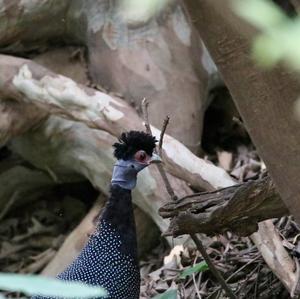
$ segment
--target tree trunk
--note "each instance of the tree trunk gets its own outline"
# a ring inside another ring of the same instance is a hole
[[[284,202],[299,224],[300,222],[300,206],[299,202],[300,184],[299,170],[300,166],[300,123],[294,116],[294,104],[300,93],[300,84],[293,75],[279,67],[271,71],[265,72],[258,69],[249,54],[250,43],[254,35],[254,30],[245,24],[233,14],[228,1],[207,0],[197,1],[186,0],[187,5],[199,32],[209,50],[229,89],[250,134],[273,179]]]

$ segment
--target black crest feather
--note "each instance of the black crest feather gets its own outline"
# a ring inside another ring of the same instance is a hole
[[[154,148],[155,148],[155,144],[157,141],[154,137],[144,132],[140,131],[131,131],[127,132],[123,132],[119,138],[119,142],[112,145],[115,149],[114,152],[114,156],[118,159],[128,160],[128,159],[132,158],[135,153],[140,150],[144,150],[148,155],[152,156]]]

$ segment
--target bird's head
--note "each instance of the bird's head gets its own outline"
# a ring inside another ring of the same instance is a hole
[[[152,136],[144,132],[136,131],[129,131],[131,132],[126,132],[121,135],[118,142],[113,145],[115,149],[114,152],[114,156],[118,159],[114,167],[112,179],[112,185],[116,184],[121,186],[123,188],[132,190],[135,186],[138,172],[148,166],[152,163],[157,163],[162,161],[159,156],[153,152],[155,147],[156,139]]]

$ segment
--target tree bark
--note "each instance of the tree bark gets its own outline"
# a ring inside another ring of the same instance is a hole
[[[258,69],[249,54],[250,42],[254,35],[254,30],[239,19],[232,12],[228,1],[207,0],[197,1],[186,0],[187,5],[200,34],[209,50],[229,89],[248,130],[277,187],[282,199],[299,224],[300,222],[300,206],[299,202],[300,184],[299,174],[300,164],[300,123],[294,116],[294,104],[300,93],[300,85],[295,76],[279,67],[271,71],[265,72]],[[222,26],[218,25],[221,21]]]
[[[72,80],[66,77],[55,74],[31,61],[4,55],[0,55],[0,65],[6,71],[0,74],[0,97],[5,100],[14,99],[15,101],[31,103],[45,112],[74,120],[83,122],[92,128],[104,130],[117,137],[125,130],[144,130],[143,122],[138,116],[135,110],[119,98],[110,96],[102,92],[77,84]],[[169,172],[175,176],[189,182],[194,187],[199,189],[210,190],[231,185],[233,181],[225,171],[204,160],[197,157],[177,140],[168,135],[165,135],[163,149],[163,154],[166,167]],[[152,126],[153,134],[159,139],[160,131]]]
[[[231,231],[244,236],[250,235],[258,230],[258,223],[267,219],[281,217],[289,213],[276,190],[274,185],[269,176],[257,181],[251,181],[241,184],[211,192],[196,194],[183,198],[175,202],[171,202],[160,208],[159,213],[164,218],[172,218],[169,228],[164,234],[176,236],[184,234],[204,233],[209,235],[213,235],[227,231]]]
[[[67,38],[67,28],[69,27],[66,21],[68,20],[66,16],[68,7],[72,1],[63,1],[57,0],[45,1],[33,0],[23,1],[14,0],[10,1],[1,1],[0,20],[0,45],[2,53],[12,53],[17,54],[46,49],[51,43],[51,41],[61,42]]]
[[[294,76],[280,68],[267,72],[258,69],[249,54],[250,44],[255,33],[254,29],[244,23],[233,14],[230,5],[230,1],[204,0],[199,1],[185,0],[186,4],[194,23],[210,53],[231,93],[248,131],[267,167],[277,187],[282,199],[289,210],[295,217],[296,221],[300,224],[300,207],[298,197],[300,189],[300,184],[298,175],[300,163],[300,123],[294,118],[294,101],[299,97],[300,85]],[[265,225],[265,229],[259,229],[258,234],[262,240],[271,235],[275,243],[280,246],[281,250],[276,249],[274,259],[282,259],[277,254],[285,252],[278,234],[274,234],[273,224]],[[281,268],[269,259],[264,259],[279,279],[282,279]],[[258,247],[264,256],[273,251],[271,243],[264,243],[264,246]],[[297,273],[293,273],[293,278],[289,284],[282,280],[290,292],[294,291],[287,287],[295,284]]]
[[[110,90],[122,93],[128,103],[133,104],[138,108],[144,96],[151,100],[150,112],[153,116],[153,124],[159,126],[167,110],[181,125],[171,125],[169,129],[171,135],[183,142],[194,152],[199,151],[201,136],[203,115],[206,105],[207,84],[210,76],[216,70],[196,31],[191,25],[188,16],[179,0],[173,3],[161,14],[139,23],[128,23],[124,18],[119,6],[119,1],[112,2],[108,0],[84,1],[80,0],[59,2],[55,0],[38,1],[34,0],[21,1],[14,0],[3,3],[0,18],[0,48],[0,52],[22,55],[36,51],[44,51],[53,44],[80,45],[85,47],[88,58],[87,64],[90,78],[94,84],[98,84]]]

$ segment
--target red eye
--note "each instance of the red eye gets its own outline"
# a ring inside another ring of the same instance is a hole
[[[147,154],[143,151],[142,150],[138,151],[135,155],[135,159],[140,162],[145,162],[145,161],[147,157]]]

